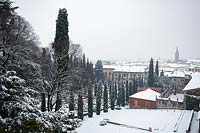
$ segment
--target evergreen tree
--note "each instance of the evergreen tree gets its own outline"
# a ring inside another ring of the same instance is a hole
[[[138,88],[136,80],[134,78],[133,83],[133,90],[132,94],[138,93],[137,92],[137,86]]]
[[[111,99],[111,90],[113,86],[112,82],[108,82],[108,106]]]
[[[82,58],[83,62],[83,67],[87,66],[86,65],[86,58],[84,53],[83,56],[83,60]]]
[[[129,82],[129,96],[133,95],[134,91],[133,93],[133,83],[131,82]]]
[[[96,95],[96,114],[99,115],[100,115],[101,107],[101,92],[102,86],[101,88],[101,83],[98,83],[97,95],[96,93],[97,97]]]
[[[164,71],[162,69],[160,76],[163,77],[164,75]]]
[[[60,93],[59,91],[64,89],[65,85],[66,83],[67,85],[67,73],[69,62],[69,44],[68,27],[68,17],[67,10],[65,9],[59,9],[58,18],[57,16],[56,25],[56,32],[54,41],[53,45],[54,53],[54,63],[56,71],[55,71],[53,87],[55,91],[56,90]],[[57,99],[58,97],[56,104],[60,104],[61,98],[57,94]],[[57,108],[55,109],[57,110],[61,107],[60,105],[56,105]]]
[[[102,60],[98,60],[95,65],[95,80],[96,82],[103,81],[104,81],[104,76],[103,69],[103,65],[101,61]]]
[[[93,117],[93,94],[92,87],[89,87],[88,90],[88,117]]]
[[[148,80],[148,86],[150,87],[154,87],[154,70],[153,59],[151,58],[149,66]]]
[[[122,83],[121,94],[121,104],[123,108],[125,105],[125,92],[124,83]]]
[[[108,112],[108,90],[106,82],[104,85],[103,101],[103,108],[104,112]]]
[[[115,83],[113,88],[113,84],[112,86],[109,87],[111,87],[110,92],[110,98],[111,106],[111,110],[114,110],[115,106]]]
[[[122,91],[120,84],[121,83],[118,83],[117,90],[118,90],[117,93],[117,104],[120,108],[121,104],[121,96],[122,98],[121,93],[122,95],[121,89]]]
[[[67,59],[65,58],[69,59],[68,50],[69,52],[69,44],[68,27],[68,17],[67,10],[63,8],[64,9],[59,9],[58,18],[57,16],[56,25],[56,32],[54,41],[53,46],[54,50],[56,55],[61,56],[63,54],[65,54],[65,57],[63,58]],[[59,63],[63,64],[62,62]],[[65,63],[67,63],[66,61]]]
[[[11,57],[10,56],[6,50],[6,46],[9,46],[11,42],[11,37],[10,32],[11,34],[13,24],[16,18],[14,17],[16,17],[15,13],[15,9],[17,9],[17,7],[12,7],[12,2],[9,0],[3,0],[5,1],[0,1],[0,32],[0,50],[2,53],[2,59],[0,55],[0,73],[5,73],[7,69],[6,66],[7,62],[9,62],[7,58]],[[11,52],[10,50],[9,48],[9,52]]]
[[[79,94],[78,97],[78,118],[82,120],[83,120],[83,102],[82,95]]]
[[[129,94],[130,96],[129,91],[129,84],[127,79],[126,84],[126,89],[125,87],[126,92],[125,90],[126,94],[125,92],[126,96],[125,95],[126,98],[126,104],[130,103],[129,102]]]
[[[95,87],[94,92],[95,98],[97,95],[98,85],[99,84],[95,83]]]
[[[116,101],[118,96],[118,92],[116,91],[118,91],[117,86],[117,82],[115,80],[114,87],[114,100]]]
[[[159,76],[159,70],[158,61],[156,61],[155,73],[158,78]]]
[[[138,87],[143,87],[143,78],[141,77],[139,77],[137,81]]]
[[[41,111],[44,112],[46,111],[46,106],[45,93],[42,93],[41,96],[41,101],[42,99],[41,104]]]
[[[74,95],[71,89],[70,96],[70,100],[69,107],[69,111],[74,111]]]
[[[90,80],[92,83],[93,85],[94,83],[94,75],[93,64],[94,63],[90,62],[89,68],[90,72],[89,70],[90,76]]]

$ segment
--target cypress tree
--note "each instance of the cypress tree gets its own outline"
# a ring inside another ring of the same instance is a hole
[[[70,93],[70,100],[69,107],[69,111],[74,111],[74,95],[72,91]]]
[[[67,10],[65,9],[59,9],[59,13],[56,22],[56,32],[54,41],[53,45],[55,56],[56,62],[57,60],[58,69],[63,71],[67,70],[68,66],[69,56],[68,51],[69,53],[69,44],[68,27],[68,17]]]
[[[92,87],[89,87],[88,90],[88,117],[93,117],[93,96]]]
[[[46,111],[46,106],[45,93],[42,93],[41,96],[42,101],[41,104],[41,111],[44,112]]]
[[[130,103],[129,102],[129,84],[127,79],[126,84],[126,89],[125,87],[126,93],[126,97],[125,95],[126,99],[126,104]]]
[[[111,110],[114,110],[115,106],[115,83],[113,88],[113,86],[111,86],[111,87],[110,91],[111,89],[110,94],[110,98],[111,106]]]
[[[93,64],[94,63],[90,62],[90,68],[89,66],[90,74],[90,80],[92,83],[93,85],[94,83],[94,75]]]
[[[82,95],[79,94],[78,97],[78,118],[82,120],[83,120],[83,102]]]
[[[129,82],[129,96],[133,95],[133,83],[131,82]]]
[[[120,108],[121,104],[121,91],[120,84],[118,82],[117,91],[118,89],[117,94],[117,104]]]
[[[132,94],[138,93],[137,92],[137,83],[135,79],[133,81],[133,87]]]
[[[124,83],[122,83],[121,94],[121,104],[123,108],[125,105],[125,92]]]
[[[117,92],[117,84],[115,80],[114,87],[114,100],[117,100],[118,93]]]
[[[69,43],[68,28],[68,16],[67,11],[64,7],[63,9],[59,9],[58,18],[57,16],[56,25],[56,31],[53,47],[55,49],[55,53],[59,53],[58,54],[62,52],[65,48],[67,51],[65,52],[68,52],[69,48]],[[69,55],[68,56],[69,58]]]
[[[163,77],[164,75],[164,71],[162,69],[160,76]]]
[[[94,92],[95,98],[97,96],[98,84],[96,82]]]
[[[103,81],[104,81],[104,76],[103,69],[103,65],[101,61],[102,60],[98,60],[95,65],[95,80],[96,82]]]
[[[148,80],[148,86],[150,87],[154,87],[154,70],[153,59],[151,58],[149,66]]]
[[[82,58],[83,62],[83,67],[86,67],[86,58],[84,53],[83,55],[83,60]]]
[[[96,93],[97,97],[96,95],[96,114],[99,115],[100,115],[101,107],[101,91],[102,87],[101,89],[101,83],[98,83],[97,95]]]
[[[59,90],[63,89],[63,87],[66,81],[68,81],[64,78],[68,77],[66,75],[68,69],[69,61],[69,44],[68,27],[68,17],[67,10],[65,9],[59,9],[58,18],[57,16],[56,25],[56,32],[53,45],[54,53],[54,65],[56,69],[56,70],[54,78],[57,78],[53,80],[57,83],[55,83],[54,82],[53,90]],[[60,92],[57,93],[56,107],[56,111],[60,109],[62,105],[61,99],[61,95],[60,97],[59,94]],[[56,86],[54,85],[56,84]]]
[[[158,61],[156,61],[155,73],[158,78],[159,76],[159,70]]]
[[[112,83],[111,81],[108,81],[108,89],[109,87],[108,92],[109,96],[107,97],[111,98],[111,95]],[[109,103],[109,102],[108,101],[108,103]]]
[[[104,104],[103,102],[103,108],[104,112],[108,112],[108,90],[106,82],[104,86],[103,100]]]

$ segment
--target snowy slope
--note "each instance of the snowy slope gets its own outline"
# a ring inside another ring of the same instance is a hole
[[[192,111],[176,110],[155,110],[135,109],[125,109],[121,110],[110,111],[107,113],[103,113],[97,117],[95,114],[93,118],[86,118],[83,122],[81,127],[77,129],[78,133],[148,133],[148,131],[145,131],[133,128],[129,128],[117,125],[109,124],[108,122],[108,124],[104,126],[100,126],[99,123],[101,121],[105,118],[109,119],[111,121],[121,123],[128,125],[149,129],[149,127],[151,127],[153,133],[172,133],[176,128],[178,133],[185,133],[185,131],[190,119],[190,112]]]

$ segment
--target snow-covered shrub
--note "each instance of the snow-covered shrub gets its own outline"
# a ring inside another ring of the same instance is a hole
[[[5,74],[0,76],[0,132],[26,132],[26,130],[35,130],[39,132],[46,130],[48,130],[48,129],[44,127],[50,127],[50,126],[43,117],[43,115],[41,111],[36,107],[36,100],[30,97],[30,92],[33,92],[28,88],[24,87],[24,85],[25,81],[16,76],[16,74],[14,71],[10,71]]]
[[[69,113],[69,109],[67,107],[63,107],[56,112],[44,112],[44,119],[49,122],[50,122],[53,127],[52,127],[54,132],[65,132],[74,130],[78,127],[80,126],[80,122],[81,120],[77,118],[75,118],[74,113],[75,112],[71,111]]]
[[[80,121],[79,119],[74,117],[74,113],[73,111],[69,111],[68,107],[64,107],[60,108],[57,112],[41,112],[38,108],[38,101],[31,97],[31,93],[33,92],[34,94],[34,91],[26,87],[24,87],[24,82],[26,82],[15,75],[17,74],[13,71],[10,71],[5,74],[0,76],[0,132],[65,132],[73,130],[78,127],[80,126]]]

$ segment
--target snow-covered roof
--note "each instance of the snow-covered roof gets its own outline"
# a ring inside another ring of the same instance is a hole
[[[113,65],[103,65],[103,68],[111,69],[115,69],[117,67]]]
[[[182,71],[175,71],[170,75],[167,76],[170,77],[175,77],[184,78],[185,77],[185,73]]]
[[[103,65],[103,68],[107,69],[105,68],[110,69],[115,69],[112,71],[117,72],[145,72],[145,69],[148,67],[144,66],[138,66],[124,65]]]
[[[118,71],[123,72],[145,72],[145,70],[146,66],[118,66],[120,67],[116,67],[114,71],[120,72]]]
[[[164,72],[164,75],[168,77],[169,76],[173,73],[171,72]]]
[[[179,100],[177,101],[179,102],[183,102],[184,100],[184,94],[177,93],[176,95],[172,94],[169,96],[170,100],[175,101]]]
[[[152,101],[156,101],[156,97],[159,97],[160,95],[161,94],[150,89],[146,89],[146,90],[136,93],[130,96],[130,97],[135,98],[148,100]]]
[[[189,90],[200,89],[200,73],[197,72],[192,74],[192,78],[188,84],[187,84],[183,90],[185,91]]]
[[[168,63],[167,65],[168,67],[177,68],[183,68],[188,66],[186,64],[182,64],[172,63]]]

